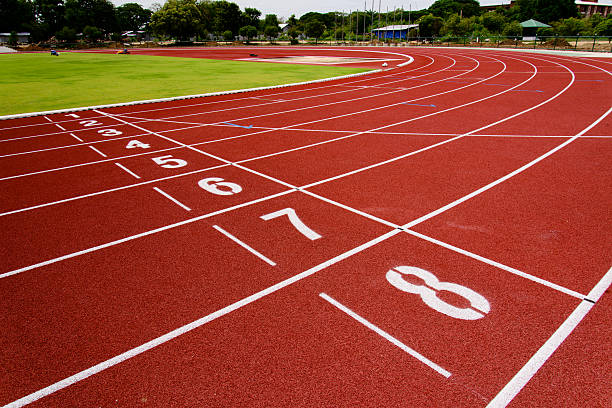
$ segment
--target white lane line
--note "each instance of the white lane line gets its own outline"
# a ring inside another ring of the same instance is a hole
[[[434,211],[408,223],[403,226],[405,228],[410,228],[442,213],[474,197],[519,174],[553,154],[571,143],[597,125],[612,112],[612,106],[601,116],[595,121],[576,135],[542,155],[521,167],[506,175],[484,186],[479,189],[448,204]]]
[[[157,187],[153,187],[153,189],[161,194],[167,198],[171,201],[178,205],[187,211],[191,211],[191,208],[190,208],[179,201],[159,188]]]
[[[108,156],[93,146],[89,146],[90,148],[91,149],[97,153],[104,157],[106,157]]]
[[[471,252],[436,239],[409,229],[404,229],[405,232],[411,235],[435,244],[474,259],[521,277],[574,297],[580,299],[585,299],[585,295],[562,286],[538,277],[521,271],[516,269],[492,260]]]
[[[134,177],[138,179],[142,178],[141,177],[128,169],[124,166],[119,163],[115,162],[114,164],[116,165],[123,170]]]
[[[158,233],[164,231],[202,220],[240,208],[279,197],[297,191],[292,189],[237,205],[185,220],[141,233],[133,235],[109,242],[82,250],[31,265],[0,274],[0,279],[8,277],[44,266],[52,264],[86,254],[110,247],[123,243]]]
[[[487,408],[501,408],[506,407],[531,379],[557,349],[567,338],[592,308],[595,304],[590,301],[597,302],[603,293],[609,288],[612,281],[612,268],[610,268],[604,276],[591,291],[587,297],[592,301],[587,300],[583,300],[570,315],[542,346],[517,373],[502,389],[487,406]]]
[[[312,275],[330,266],[383,241],[400,232],[399,230],[394,230],[365,243],[316,266],[238,301],[199,319],[176,329],[139,346],[82,371],[12,402],[3,408],[19,408],[45,397],[111,367],[154,348],[214,320],[230,313]]]
[[[75,135],[73,134],[75,133],[69,133],[70,135],[80,142],[84,142],[84,140],[83,140],[77,136]],[[69,147],[71,146],[66,146]]]
[[[451,377],[451,373],[408,346],[378,327],[373,324],[350,309],[324,293],[320,293],[319,296],[357,321],[407,353],[443,376],[447,378]]]
[[[272,266],[276,266],[276,263],[261,253],[239,239],[227,231],[217,225],[213,225],[212,227],[239,245],[259,258],[267,263]]]
[[[156,111],[167,110],[180,109],[227,102],[232,102],[249,99],[252,97],[244,97],[218,101],[208,102],[171,107],[152,109],[146,109],[139,111],[130,112],[125,114],[133,114],[148,113]],[[311,92],[317,90],[338,86],[336,85],[327,85],[318,87],[301,90],[293,90],[269,94],[267,96],[281,95],[302,92]],[[348,83],[369,82],[367,81],[379,80],[384,78],[398,76],[406,72],[410,72],[413,70],[409,70],[382,76],[356,80]],[[249,105],[212,111],[200,112],[197,114],[223,112],[228,110],[241,109],[260,106],[264,106],[269,104],[261,104],[259,105]],[[312,96],[294,98],[294,99],[285,101],[297,101],[305,99],[316,98],[347,92],[349,91],[343,91],[339,92],[333,92],[325,94],[319,94]],[[11,139],[8,140],[14,140],[51,135],[52,134],[43,134]],[[25,127],[42,126],[39,124],[25,125],[7,128],[2,130]],[[99,129],[106,126],[99,126],[83,130]],[[78,121],[82,119],[72,119],[74,120],[63,121],[62,123]],[[425,66],[431,65],[436,61],[428,56],[431,62]],[[393,83],[403,81],[404,79],[403,78],[388,83]],[[434,71],[434,74],[445,70],[446,68]],[[140,118],[142,122],[146,122],[150,119]],[[452,57],[442,56],[444,57],[454,61]],[[474,60],[472,57],[462,57]],[[49,121],[53,123],[50,118],[45,118]],[[0,140],[2,142],[7,140]]]
[[[0,217],[8,215],[32,210],[45,207],[82,199],[96,196],[141,186],[158,182],[196,174],[211,170],[229,166],[229,164],[222,164],[179,174],[132,184],[95,192],[73,197],[23,208],[0,213]]]

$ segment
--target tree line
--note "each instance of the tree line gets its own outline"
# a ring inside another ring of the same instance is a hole
[[[148,10],[135,3],[129,3],[116,7],[108,0],[0,0],[0,32],[30,32],[32,42],[45,41],[52,37],[66,41],[73,41],[80,35],[93,41],[103,38],[119,40],[123,31],[144,30],[162,39],[191,40],[223,39],[230,41],[239,37],[248,41],[256,37],[279,38],[281,21],[273,14],[264,15],[255,8],[240,9],[237,4],[223,0],[168,0],[162,5],[156,4]],[[511,8],[500,7],[492,11],[484,11],[477,0],[436,0],[429,9],[417,10],[394,9],[390,11],[368,10],[324,13],[310,12],[298,18],[293,15],[285,21],[287,29],[281,36],[294,42],[300,37],[330,40],[366,40],[371,38],[371,30],[388,25],[418,24],[418,29],[412,29],[411,36],[431,37],[472,36],[485,37],[493,35],[519,36],[523,32],[519,22],[532,18],[552,26],[538,31],[539,35],[595,35],[612,36],[612,15],[604,19],[600,14],[581,19],[574,0],[516,0]]]

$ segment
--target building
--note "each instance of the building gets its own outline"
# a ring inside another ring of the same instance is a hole
[[[612,4],[602,4],[597,0],[583,1],[578,0],[574,3],[576,3],[580,13],[583,17],[589,17],[594,14],[600,14],[605,17],[612,14]]]
[[[16,32],[17,38],[17,43],[21,44],[28,43],[30,34],[29,32],[18,32],[17,34]],[[7,44],[9,41],[11,33],[0,33],[0,44]]]
[[[417,24],[411,24],[409,25],[393,25],[379,28],[371,30],[375,36],[376,35],[379,40],[386,39],[404,39],[408,38],[408,34],[410,29],[418,29],[419,25]]]

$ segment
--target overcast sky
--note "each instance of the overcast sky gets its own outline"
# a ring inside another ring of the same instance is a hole
[[[326,0],[227,0],[238,4],[243,11],[245,7],[252,7],[262,11],[262,17],[266,14],[275,14],[279,17],[288,18],[291,14],[295,14],[298,18],[302,15],[310,11],[324,12],[335,11],[364,10],[364,0],[336,0],[332,1]],[[380,0],[380,7],[382,11],[396,7],[398,8],[403,7],[407,11],[411,6],[414,11],[427,8],[433,4],[435,0]],[[143,7],[148,8],[154,3],[164,4],[165,0],[111,0],[114,4],[118,6],[122,4],[133,2],[141,4]],[[483,5],[510,3],[510,0],[480,0],[480,4]],[[379,4],[379,0],[374,0],[374,9],[378,10]],[[612,0],[600,0],[599,3],[608,4],[612,3]],[[372,8],[372,0],[367,0],[367,9]]]

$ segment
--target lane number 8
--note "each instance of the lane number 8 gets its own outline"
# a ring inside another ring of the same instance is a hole
[[[418,294],[426,305],[439,312],[457,319],[468,320],[476,320],[485,316],[490,310],[490,305],[485,297],[471,289],[454,283],[446,282],[442,282],[433,274],[423,269],[411,266],[400,266],[390,270],[386,274],[386,278],[388,282],[396,288],[402,291],[413,294]],[[448,291],[464,298],[471,303],[469,308],[459,308],[448,303],[438,297],[438,291]],[[403,278],[407,275],[412,275],[424,281],[425,285],[417,285],[410,283]]]

